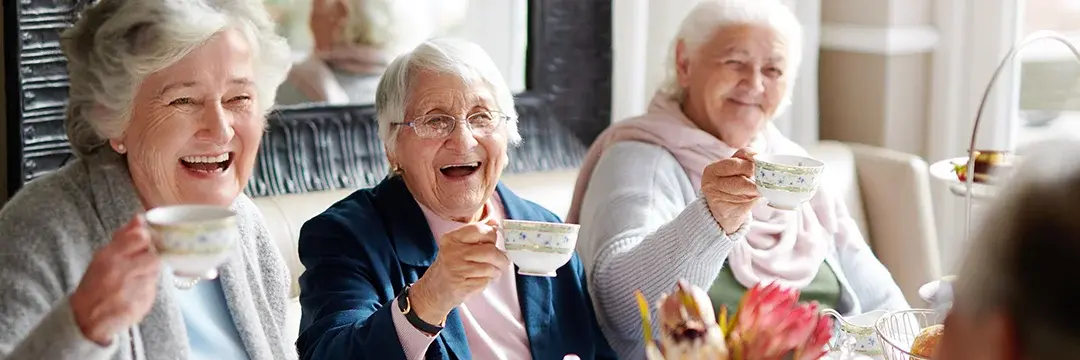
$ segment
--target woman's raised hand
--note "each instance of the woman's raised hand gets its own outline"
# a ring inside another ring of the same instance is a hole
[[[737,150],[732,157],[714,162],[705,168],[701,182],[701,189],[710,211],[722,230],[729,235],[735,232],[747,219],[754,204],[760,197],[755,184],[750,178],[754,175],[754,164],[752,159],[755,154],[752,150],[746,148]]]
[[[412,287],[409,294],[411,304],[420,318],[431,324],[441,323],[452,309],[458,306],[471,296],[482,291],[508,267],[510,262],[505,253],[496,247],[498,232],[497,228],[498,224],[494,219],[484,223],[476,223],[467,225],[447,233],[437,240],[439,248],[436,258],[431,266]]]
[[[142,215],[136,215],[130,222],[113,233],[111,242],[96,252],[75,291],[68,298],[75,320],[85,337],[101,345],[108,345],[116,334],[140,322],[150,310],[156,296],[161,264],[159,258],[152,249],[151,232]]]

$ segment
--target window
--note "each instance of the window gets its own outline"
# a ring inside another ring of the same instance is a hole
[[[1067,136],[1080,138],[1080,65],[1070,51],[1060,43],[1047,41],[1033,44],[1021,52],[1019,92],[1018,100],[1019,120],[1015,128],[1015,144],[1019,146],[1056,136]],[[1040,30],[1057,31],[1070,38],[1075,45],[1080,46],[1080,0],[1024,0],[1020,23],[1021,35],[1026,36]]]

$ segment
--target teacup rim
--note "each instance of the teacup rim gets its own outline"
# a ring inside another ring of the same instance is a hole
[[[179,205],[172,205],[162,206],[151,209],[144,214],[145,218],[148,224],[152,226],[163,227],[185,227],[234,222],[238,214],[233,210],[227,207],[212,205],[190,204],[183,204]],[[163,219],[153,219],[159,215],[171,211],[210,211],[219,212],[221,216],[210,219],[198,220],[172,221],[160,221]]]
[[[807,155],[771,153],[762,153],[753,155],[753,161],[776,166],[805,169],[816,169],[823,168],[826,164],[824,161]],[[765,160],[760,157],[767,157],[768,156],[787,156],[799,158],[816,162],[816,165],[798,165],[788,164]]]
[[[508,219],[504,219],[499,222],[499,227],[505,227],[506,222],[524,225],[553,226],[554,227],[564,228],[568,230],[580,229],[581,225],[579,224],[573,224],[561,222],[551,222],[530,220]]]

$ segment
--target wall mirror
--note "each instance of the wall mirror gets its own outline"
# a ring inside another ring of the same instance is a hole
[[[311,59],[346,59],[348,64],[364,63],[357,72],[337,71],[333,76],[361,80],[346,82],[346,100],[339,95],[313,100],[303,98],[280,105],[272,111],[253,175],[246,192],[256,197],[369,186],[381,180],[388,171],[383,148],[378,138],[373,106],[362,90],[386,59],[432,35],[458,36],[479,43],[495,60],[515,93],[523,144],[510,149],[509,173],[570,169],[578,166],[589,144],[610,123],[612,54],[611,47],[611,0],[264,0],[290,45],[297,66]],[[6,160],[8,196],[26,182],[53,171],[74,158],[68,147],[63,125],[67,91],[66,63],[58,44],[59,34],[73,22],[81,9],[94,0],[16,0],[3,5],[3,25],[6,108]],[[317,46],[323,42],[316,33],[321,20],[313,24],[310,19],[344,19],[357,29],[349,34],[371,33],[376,35],[356,36],[352,46]],[[305,94],[303,90],[283,88],[278,91],[280,100],[286,91]],[[362,2],[370,1],[366,14],[360,11]],[[328,18],[318,16],[329,13],[339,15]]]

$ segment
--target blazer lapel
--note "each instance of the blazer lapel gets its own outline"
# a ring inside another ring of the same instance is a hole
[[[545,349],[552,348],[554,339],[549,331],[554,318],[554,310],[552,302],[552,282],[550,278],[535,276],[526,276],[517,274],[518,267],[514,266],[515,276],[519,301],[533,358],[537,359],[546,358],[542,352]],[[495,188],[502,200],[507,219],[543,221],[547,217],[537,211],[534,207],[515,195],[501,183]]]

